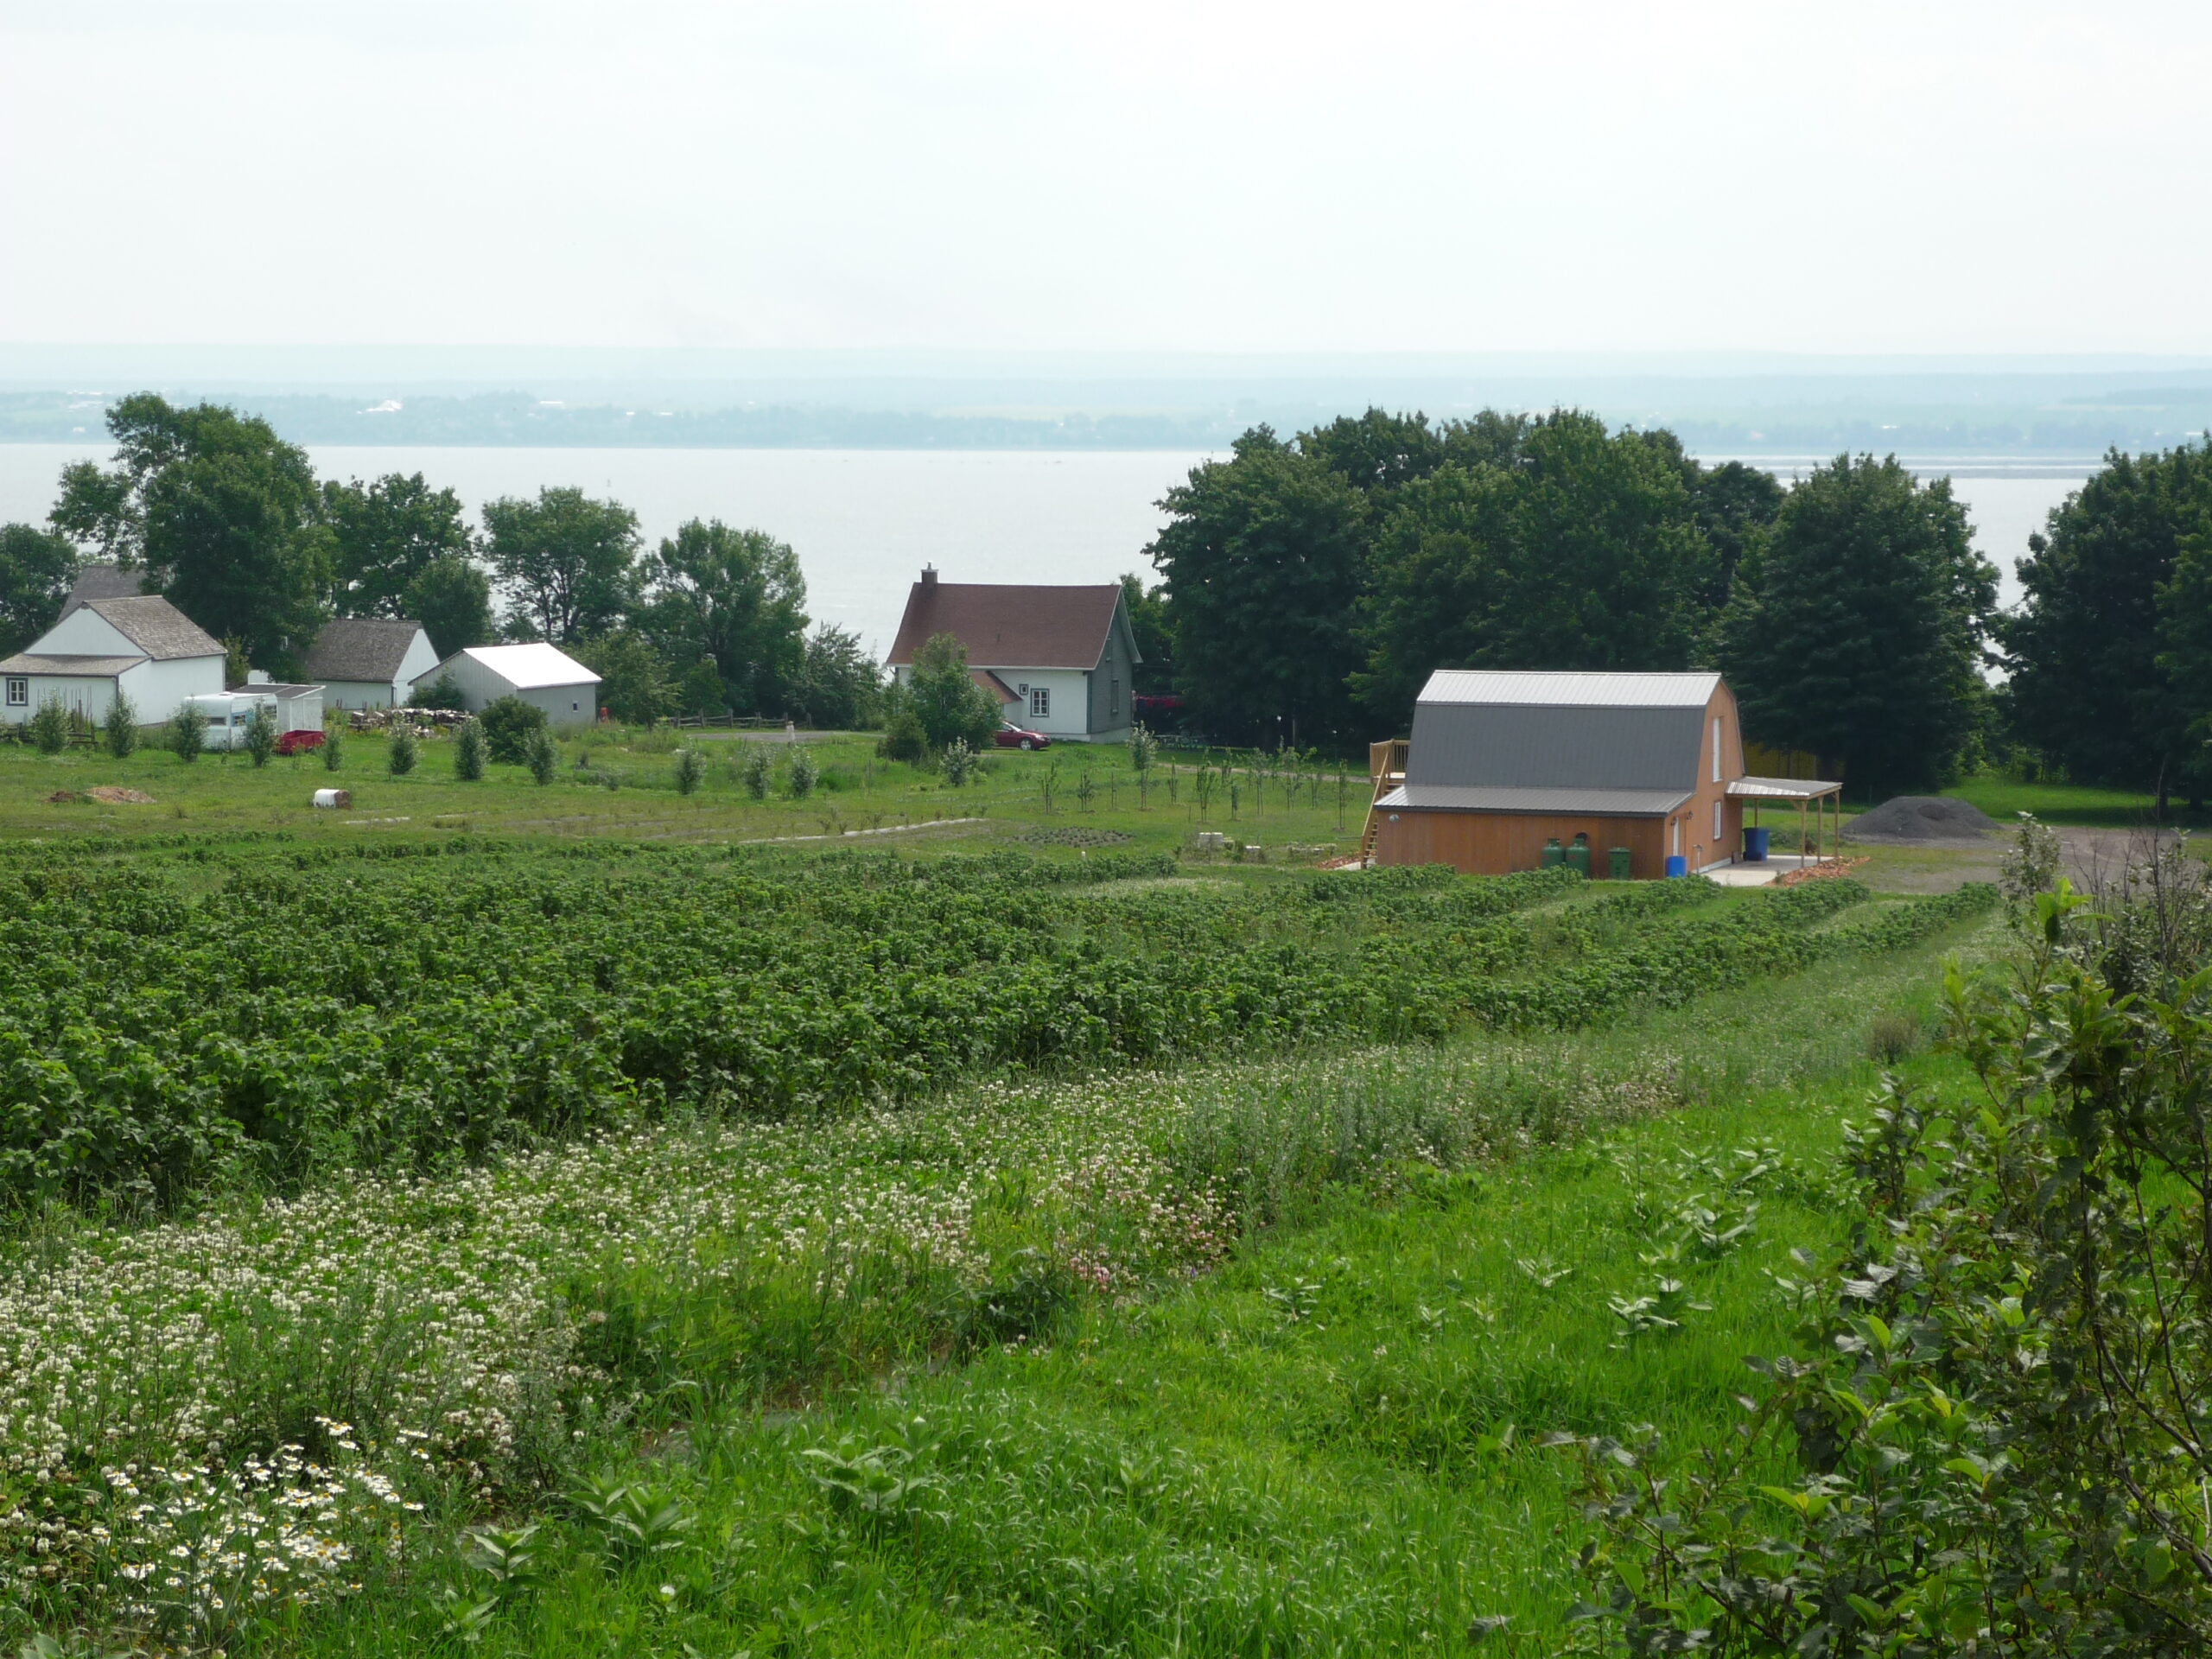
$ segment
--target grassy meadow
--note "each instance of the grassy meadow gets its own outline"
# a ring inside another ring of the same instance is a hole
[[[1005,757],[959,792],[836,736],[813,745],[833,783],[806,801],[753,801],[720,750],[694,796],[675,791],[668,734],[594,734],[542,788],[515,767],[462,785],[439,743],[409,779],[385,778],[380,741],[352,738],[335,779],[315,760],[0,753],[0,1639],[121,1651],[249,1654],[1326,1654],[1557,1650],[1569,1641],[1584,1527],[1571,1466],[1542,1438],[1654,1422],[1685,1443],[1726,1433],[1750,1353],[1786,1351],[1791,1249],[1828,1249],[1850,1224],[1839,1135],[1887,1065],[1947,1089],[1961,1069],[1931,1045],[1940,961],[1993,959],[2008,939],[1984,888],[1929,898],[1836,880],[1784,893],[1309,868],[1358,833],[1360,779],[1338,836],[1332,771],[1197,805],[1190,771],[1135,792],[1122,752]],[[1192,861],[1202,822],[1263,847],[1259,863]],[[154,806],[48,801],[98,783],[143,790]],[[310,813],[306,793],[334,781],[356,789],[350,812]]]

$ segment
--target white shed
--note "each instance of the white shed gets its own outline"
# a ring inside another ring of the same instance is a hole
[[[224,683],[224,648],[162,597],[144,595],[88,599],[78,603],[26,650],[0,662],[0,721],[22,724],[48,696],[58,696],[69,711],[94,724],[104,719],[118,695],[129,697],[141,725],[168,721],[186,697],[221,692]]]
[[[543,710],[552,724],[583,723],[596,720],[599,676],[547,643],[469,647],[456,652],[414,678],[410,696],[417,698],[442,677],[449,675],[462,694],[466,709],[475,713],[502,696],[512,695]]]
[[[426,631],[417,620],[349,617],[326,623],[305,658],[306,678],[322,686],[327,706],[340,709],[403,706],[409,702],[414,680],[438,666],[438,658]]]

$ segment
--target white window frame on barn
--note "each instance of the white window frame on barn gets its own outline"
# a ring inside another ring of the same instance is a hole
[[[1716,798],[1713,804],[1713,837],[1717,852],[1724,832],[1724,802]]]
[[[28,689],[28,677],[9,677],[6,683],[6,705],[10,707],[29,707]]]
[[[1043,686],[1032,686],[1029,690],[1029,717],[1035,721],[1051,718],[1051,702],[1050,688]]]

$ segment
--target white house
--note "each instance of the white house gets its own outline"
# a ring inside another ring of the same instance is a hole
[[[92,724],[104,720],[118,696],[128,696],[142,725],[167,721],[187,697],[224,690],[224,647],[161,596],[140,595],[92,598],[77,602],[27,650],[0,661],[0,720],[14,724],[24,723],[48,696],[58,696],[67,709]]]
[[[437,667],[439,658],[424,628],[415,620],[362,618],[335,620],[325,625],[306,657],[304,666],[308,679],[321,685],[327,706],[340,709],[402,706],[410,701],[414,680]]]
[[[416,677],[410,686],[410,701],[418,698],[442,677],[449,675],[462,694],[465,708],[474,712],[510,694],[543,709],[554,724],[588,722],[597,718],[597,690],[601,677],[550,644],[530,644],[466,647]]]
[[[1127,740],[1133,721],[1133,671],[1140,659],[1120,584],[1069,586],[941,583],[934,569],[925,569],[912,587],[888,663],[901,684],[910,679],[915,654],[931,637],[950,633],[963,644],[974,679],[999,697],[1007,721],[1061,741],[1117,742]]]

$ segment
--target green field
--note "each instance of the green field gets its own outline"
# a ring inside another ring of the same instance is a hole
[[[436,744],[416,778],[382,779],[364,741],[351,813],[286,805],[328,779],[319,764],[1,753],[0,920],[0,1635],[233,1653],[1347,1653],[1555,1649],[1585,1530],[1567,1465],[1540,1438],[1654,1421],[1692,1441],[1732,1421],[1745,1355],[1789,1341],[1770,1275],[1847,1224],[1834,1152],[1883,1058],[1941,1081],[1957,1063],[1925,1051],[1941,956],[2001,948],[1986,888],[1905,898],[1837,880],[1783,893],[1421,872],[1314,872],[1335,810],[1333,778],[1264,779],[1234,820],[1262,861],[1193,861],[1192,780],[1133,799],[1122,753],[1095,754],[1093,799],[1044,805],[1033,756],[956,794],[844,739],[818,747],[854,777],[820,803],[952,830],[795,842],[817,804],[749,801],[728,767],[686,799],[657,737],[588,757],[618,783],[456,782]],[[45,800],[99,781],[156,794],[152,808]]]

